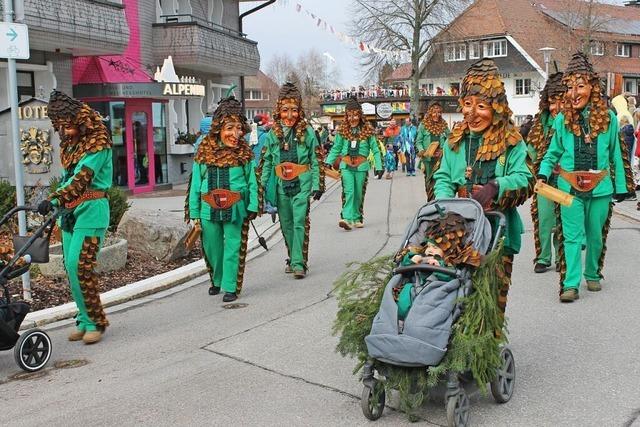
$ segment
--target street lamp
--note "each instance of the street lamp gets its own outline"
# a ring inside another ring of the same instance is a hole
[[[545,73],[546,75],[545,80],[548,79],[549,73],[549,65],[551,58],[552,52],[556,50],[556,48],[550,47],[544,47],[539,49],[543,54],[545,66]]]

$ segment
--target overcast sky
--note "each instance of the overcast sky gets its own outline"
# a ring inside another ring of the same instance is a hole
[[[336,59],[339,69],[343,86],[351,86],[359,83],[361,70],[358,63],[360,56],[359,51],[340,41],[335,35],[318,27],[311,18],[304,13],[296,13],[296,3],[301,4],[305,8],[331,25],[339,32],[348,33],[349,16],[348,11],[351,0],[278,0],[277,2],[249,16],[244,19],[244,31],[249,38],[258,42],[261,58],[261,69],[265,70],[267,64],[272,56],[287,51],[292,58],[296,59],[299,55],[312,48],[316,48],[320,53],[327,52]],[[262,3],[260,2],[247,2],[240,5],[242,12]]]
[[[274,54],[280,54],[286,51],[294,60],[301,54],[311,48],[316,48],[320,53],[327,52],[336,59],[341,76],[341,82],[343,87],[359,84],[362,71],[359,62],[362,56],[359,50],[341,42],[336,36],[316,25],[313,20],[304,13],[296,13],[296,4],[301,4],[303,8],[308,10],[331,25],[338,31],[349,34],[349,11],[352,0],[278,0],[277,2],[244,19],[244,32],[248,34],[249,38],[258,42],[261,58],[261,69],[265,71],[266,65]],[[241,12],[245,11],[262,3],[261,1],[240,3]],[[610,3],[624,4],[624,0],[603,0]]]

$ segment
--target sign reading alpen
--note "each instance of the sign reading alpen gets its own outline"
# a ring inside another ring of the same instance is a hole
[[[205,87],[204,85],[184,83],[165,83],[163,90],[163,95],[182,96],[205,96]]]

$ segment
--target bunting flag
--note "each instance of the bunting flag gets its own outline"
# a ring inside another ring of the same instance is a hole
[[[397,59],[405,57],[408,53],[408,51],[402,50],[387,50],[378,48],[363,41],[358,41],[351,37],[339,31],[332,25],[320,17],[305,8],[299,3],[295,3],[295,9],[297,13],[303,13],[313,21],[317,27],[335,36],[343,43],[351,45],[355,47],[363,53],[373,53],[390,57]],[[280,2],[281,5],[287,6],[290,2]]]

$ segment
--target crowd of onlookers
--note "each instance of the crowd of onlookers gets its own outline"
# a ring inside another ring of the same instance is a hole
[[[411,88],[406,84],[393,84],[385,86],[376,85],[353,87],[349,89],[334,89],[322,91],[321,96],[324,101],[342,101],[354,96],[359,99],[368,98],[398,98],[409,97],[411,94]],[[457,96],[457,88],[453,87],[446,91],[440,87],[436,87],[432,93],[425,85],[420,88],[420,94],[423,96],[445,96],[443,95]]]

